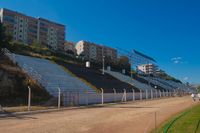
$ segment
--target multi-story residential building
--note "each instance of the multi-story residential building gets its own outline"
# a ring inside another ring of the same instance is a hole
[[[162,75],[166,74],[164,70],[158,69],[155,71],[156,76],[157,75]]]
[[[14,41],[18,41],[23,43],[26,44],[31,44],[34,42],[38,42],[51,48],[55,50],[58,49],[62,49],[64,48],[65,32],[65,26],[61,24],[56,23],[42,18],[37,18],[31,17],[21,13],[2,8],[1,10],[0,8],[0,23],[1,21],[5,27],[6,25],[6,32],[12,36]]]
[[[75,55],[77,52],[77,51],[75,47],[75,43],[67,41],[64,43],[64,50],[69,53],[69,52],[73,52]]]
[[[158,67],[156,65],[152,64],[143,64],[145,65],[141,65],[137,66],[137,72],[145,74],[154,74],[158,69]]]
[[[85,57],[86,59],[90,60],[99,61],[97,62],[102,62],[104,56],[105,59],[107,59],[107,62],[116,62],[117,60],[117,51],[116,49],[101,45],[100,45],[93,43],[85,41],[79,41],[76,45],[77,55],[81,55]]]

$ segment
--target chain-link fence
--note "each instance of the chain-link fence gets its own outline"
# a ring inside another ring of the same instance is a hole
[[[86,105],[97,104],[112,103],[123,102],[141,100],[145,100],[156,99],[166,97],[173,97],[179,95],[186,95],[186,93],[184,93],[180,94],[180,92],[172,91],[163,91],[151,90],[143,92],[138,92],[126,93],[126,91],[124,88],[124,93],[118,93],[115,91],[112,92],[114,93],[103,93],[103,88],[101,93],[86,92],[74,91],[65,91],[60,94],[62,94],[63,106],[73,106]]]

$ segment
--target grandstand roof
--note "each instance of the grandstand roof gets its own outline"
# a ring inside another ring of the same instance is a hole
[[[136,54],[142,57],[152,61],[155,62],[157,61],[151,57],[148,56],[135,50],[133,50],[135,54]]]

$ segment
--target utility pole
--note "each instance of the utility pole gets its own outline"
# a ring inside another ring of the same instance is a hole
[[[130,60],[130,67],[131,79],[133,79],[132,72],[132,64]],[[130,58],[131,60],[131,57]]]

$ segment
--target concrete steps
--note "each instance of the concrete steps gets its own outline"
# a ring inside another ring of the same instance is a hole
[[[15,55],[15,59],[19,66],[24,69],[27,73],[38,81],[51,95],[56,96],[57,96],[57,88],[60,87],[61,91],[73,91],[71,90],[78,91],[82,91],[95,92],[92,88],[76,77],[72,76],[61,67],[58,65],[48,60],[44,59],[37,58],[19,55]]]

